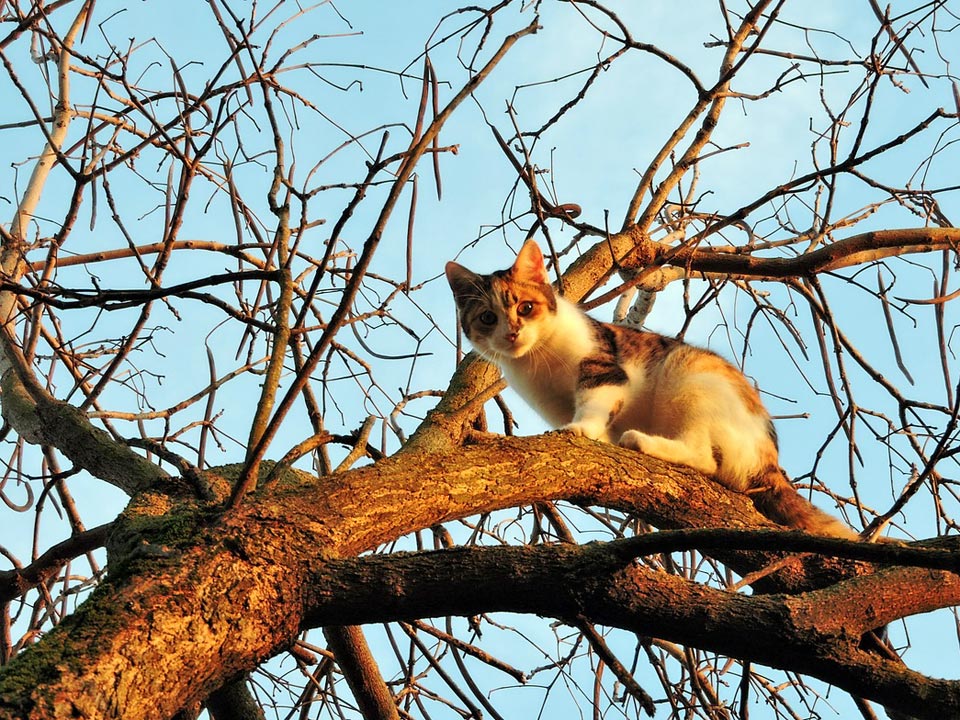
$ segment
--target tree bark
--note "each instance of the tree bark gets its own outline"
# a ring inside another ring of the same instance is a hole
[[[362,716],[366,720],[401,720],[393,697],[384,681],[360,627],[353,625],[324,627],[324,636],[356,700]]]
[[[252,695],[247,685],[247,676],[243,677],[237,680],[229,682],[207,699],[206,706],[213,720],[266,720],[263,710]]]

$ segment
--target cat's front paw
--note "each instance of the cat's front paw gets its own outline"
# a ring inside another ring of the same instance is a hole
[[[639,451],[643,453],[649,454],[649,444],[650,436],[640,431],[634,430],[627,430],[620,437],[618,444],[623,447]]]
[[[586,437],[591,439],[604,441],[607,440],[607,433],[605,425],[598,423],[593,423],[586,421],[574,421],[558,429],[562,432],[568,432],[578,436]]]

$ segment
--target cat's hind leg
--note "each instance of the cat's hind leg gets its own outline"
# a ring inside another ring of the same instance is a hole
[[[709,437],[701,434],[690,434],[677,438],[669,438],[662,436],[648,434],[637,430],[626,430],[619,439],[620,446],[636,450],[668,462],[686,465],[709,475],[716,474],[718,467],[716,458]]]

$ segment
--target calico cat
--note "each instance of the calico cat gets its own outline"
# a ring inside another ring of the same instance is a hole
[[[511,268],[482,276],[452,261],[446,264],[446,275],[457,303],[463,331],[477,352],[500,367],[510,386],[554,428],[635,449],[669,462],[683,464],[713,476],[730,489],[749,494],[760,512],[775,522],[814,533],[849,538],[860,537],[843,522],[817,509],[795,490],[780,467],[774,426],[755,389],[739,370],[712,352],[654,333],[597,321],[557,294],[551,286],[540,249],[533,240],[526,241]]]

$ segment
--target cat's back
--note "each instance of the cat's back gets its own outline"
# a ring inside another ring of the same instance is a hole
[[[733,445],[767,446],[773,434],[769,416],[754,385],[732,364],[714,352],[651,332],[616,325],[604,324],[605,331],[614,337],[620,364],[629,378],[631,393],[625,407],[614,423],[614,434],[633,428],[673,438],[694,427],[700,427],[713,438],[715,445],[726,447],[729,455]]]
[[[709,376],[744,393],[743,401],[752,406],[760,402],[755,390],[739,369],[715,352],[657,333],[609,323],[596,323],[602,327],[601,333],[610,335],[619,362],[628,372],[634,369],[660,382],[675,381],[685,378]]]
[[[616,324],[602,322],[594,320],[595,334],[598,338],[599,347],[615,355],[618,363],[625,367],[655,368],[666,361],[670,355],[686,348],[692,350],[696,349],[676,339],[653,332]]]

